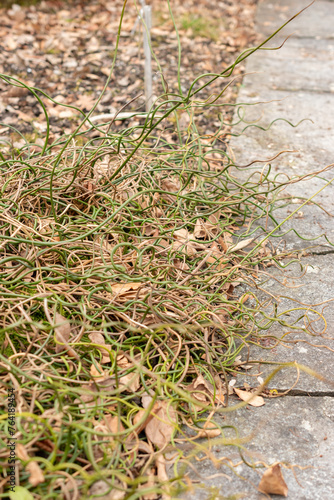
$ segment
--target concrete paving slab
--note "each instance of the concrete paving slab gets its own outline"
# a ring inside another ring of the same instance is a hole
[[[293,263],[283,271],[274,267],[270,267],[265,270],[268,275],[264,277],[265,282],[259,286],[275,297],[270,305],[262,307],[262,311],[266,316],[279,318],[264,332],[279,338],[284,337],[285,345],[274,346],[274,341],[271,343],[265,340],[261,343],[263,347],[250,345],[250,359],[273,363],[296,362],[314,370],[326,378],[329,382],[323,382],[301,371],[298,382],[293,389],[298,392],[313,393],[334,393],[334,254],[308,256],[301,259],[303,270],[298,262]],[[258,375],[264,379],[271,373],[276,366],[262,363],[248,371],[240,370],[236,378],[236,387],[242,387],[245,381],[253,387],[259,386]],[[267,387],[277,389],[281,391],[287,390],[296,383],[298,371],[294,368],[285,368],[270,381]],[[259,314],[257,320],[263,327],[267,324],[267,319]],[[266,298],[265,293],[261,292],[256,294],[263,304]],[[244,349],[242,353],[242,360],[246,360],[248,351]],[[285,321],[293,327],[283,326]],[[285,265],[289,262],[285,259],[281,263]],[[281,314],[288,310],[288,314]],[[293,329],[298,326],[298,330]],[[275,307],[277,311],[275,316]]]
[[[275,219],[278,224],[286,220],[283,225],[278,231],[269,238],[274,247],[282,250],[304,250],[309,253],[318,254],[323,254],[334,250],[334,226],[332,217],[315,206],[310,205],[304,207],[300,210],[290,219],[285,219],[290,216],[292,209],[299,206],[300,200],[298,200],[298,204],[294,204],[289,208],[283,208],[278,210],[273,213]],[[325,194],[314,199],[323,203],[329,194]],[[266,228],[271,229],[275,228],[273,222],[269,222]],[[325,191],[334,194],[332,186]],[[266,219],[261,220],[262,227],[265,227]],[[261,231],[259,228],[257,234],[261,237]],[[308,188],[303,194],[307,192],[310,193]],[[258,226],[261,223],[257,222]]]
[[[322,38],[334,39],[333,25],[334,11],[334,2],[318,0],[291,23],[286,26],[283,33],[287,35],[293,32],[293,37]],[[268,36],[290,18],[311,3],[309,0],[266,0],[259,3],[257,13],[256,22],[259,32]]]
[[[334,465],[333,456],[334,434],[334,397],[301,397],[297,396],[266,400],[266,405],[258,408],[243,408],[223,417],[216,417],[217,422],[224,426],[232,425],[238,429],[241,438],[255,434],[251,442],[245,445],[249,451],[244,453],[245,458],[250,462],[261,464],[261,461],[269,465],[278,462],[284,462],[283,475],[289,489],[288,500],[328,500],[334,497]],[[179,495],[179,498],[195,500],[230,499],[244,498],[248,500],[263,500],[268,497],[258,492],[257,488],[264,468],[252,469],[242,463],[235,470],[244,480],[238,477],[225,465],[216,468],[209,459],[199,462],[194,460],[194,465],[201,477],[200,479],[192,470],[189,474],[193,480],[197,479],[201,487],[190,493]],[[234,463],[238,462],[238,453],[216,444],[211,450],[218,460],[226,456],[232,459]],[[232,430],[226,430],[226,437],[236,437]],[[288,468],[288,464],[295,464],[294,472]]]
[[[312,154],[310,163],[316,161],[320,157],[327,156],[327,164],[332,163],[334,156],[334,143],[331,132],[334,127],[334,115],[330,111],[334,106],[334,94],[326,93],[315,93],[303,91],[292,92],[269,89],[267,85],[252,87],[251,74],[244,79],[244,89],[239,93],[238,103],[249,103],[243,107],[245,113],[244,118],[246,122],[256,122],[245,130],[245,136],[253,138],[257,146],[255,153],[270,151],[289,149],[296,149],[309,152]],[[296,128],[283,121],[276,121],[267,132],[262,130],[257,126],[267,128],[273,120],[284,119],[295,125],[303,120]],[[247,124],[241,124],[235,130],[243,129]],[[235,141],[232,141],[232,147],[236,148]],[[260,102],[264,104],[255,104]]]

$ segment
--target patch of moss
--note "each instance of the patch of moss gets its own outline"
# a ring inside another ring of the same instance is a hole
[[[0,339],[1,351],[0,351],[3,356],[8,357],[12,356],[14,353],[10,345],[8,344],[5,348],[5,332],[0,332]]]

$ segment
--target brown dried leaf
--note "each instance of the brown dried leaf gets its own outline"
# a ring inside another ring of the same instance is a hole
[[[135,392],[139,389],[140,385],[140,378],[139,373],[135,373],[131,372],[123,376],[119,379],[119,384],[121,388],[123,386],[122,390],[126,390],[129,392]]]
[[[133,420],[133,424],[136,426],[142,419],[142,423],[137,427],[135,432],[138,434],[145,428],[148,421],[152,419],[154,417],[150,414],[147,414],[146,410],[144,409],[142,409],[138,411]],[[146,419],[145,417],[146,414]]]
[[[139,424],[134,431],[130,433],[126,440],[129,445],[130,445],[132,441],[137,442],[135,446],[139,446],[142,443],[144,443],[143,441],[138,441],[138,436],[146,426],[149,421],[152,420],[153,416],[150,412],[148,415],[145,409],[140,409],[137,413],[133,419],[133,425],[136,426]],[[153,452],[153,447],[151,450],[151,444],[145,443],[150,449],[150,453]]]
[[[152,399],[152,395],[146,393],[145,392],[141,398],[143,408],[147,409],[149,406],[153,398]]]
[[[59,313],[56,313],[54,319],[54,323],[60,326],[55,327],[56,352],[57,354],[67,350],[69,355],[72,356],[77,357],[77,355],[74,351],[68,344],[71,332],[71,326],[69,321]]]
[[[173,263],[176,269],[185,270],[189,270],[190,266],[189,268],[188,264],[180,259],[175,258],[174,260],[173,258]]]
[[[223,270],[228,264],[228,262],[224,256],[224,255],[220,250],[216,242],[213,242],[210,248],[211,254],[206,260],[206,262],[210,264],[212,263],[217,265],[217,270]]]
[[[148,471],[147,475],[148,479],[146,484],[145,482],[141,487],[140,485],[139,490],[141,489],[141,488],[145,490],[146,489],[153,488],[155,484],[155,478],[154,469],[152,468]],[[159,497],[157,493],[153,492],[151,493],[147,493],[142,496],[143,500],[157,500]]]
[[[194,230],[194,234],[195,238],[205,238],[207,233],[207,232],[205,229],[205,227],[202,219],[197,219],[196,222]]]
[[[105,340],[103,335],[101,333],[97,332],[93,332],[87,336],[89,337],[89,338],[93,344],[96,344],[102,347],[97,347],[100,352],[101,352],[102,358],[102,360],[101,358],[102,363],[109,363],[110,361],[110,357],[108,351],[111,350],[112,346],[108,344],[105,344]]]
[[[210,419],[204,424],[203,429],[200,430],[197,435],[196,438],[212,438],[217,437],[221,434],[221,430],[214,425],[211,421]]]
[[[178,230],[174,231],[173,235],[176,241],[173,242],[172,247],[173,249],[179,251],[177,252],[183,253],[189,256],[193,256],[197,253],[196,250],[196,243],[189,240],[195,237],[194,235],[189,233],[187,229],[182,228]]]
[[[45,480],[43,473],[40,467],[37,462],[31,462],[26,466],[26,470],[30,473],[29,481],[32,486],[36,486],[39,484],[43,483]]]
[[[288,494],[288,488],[285,482],[282,474],[280,465],[276,464],[265,471],[260,482],[258,489],[261,492],[267,494],[272,494],[281,495],[287,498]]]
[[[210,215],[208,219],[209,219],[210,223],[214,226],[216,226],[218,224],[221,214],[221,210],[219,210],[215,213]]]
[[[236,367],[242,365],[243,362],[241,358],[241,355],[237,356],[236,357],[234,360],[233,365],[234,366]]]
[[[157,474],[157,476],[160,482],[166,484],[162,487],[164,492],[161,498],[163,500],[171,500],[170,490],[168,482],[169,482],[169,479],[166,468],[166,461],[165,457],[161,454],[158,454],[156,458]]]
[[[158,454],[156,458],[157,472],[158,479],[162,482],[168,481],[169,480],[166,469],[166,461],[165,457],[161,454]]]
[[[106,423],[107,427],[111,433],[115,434],[120,432],[124,430],[124,427],[121,421],[117,416],[113,416],[109,414],[105,415],[104,416],[104,420]]]
[[[192,383],[185,388],[190,392],[192,397],[205,404],[208,405],[212,404],[213,399],[215,395],[215,399],[214,402],[217,404],[224,404],[225,400],[224,394],[226,393],[225,387],[217,379],[217,383],[216,392],[213,385],[208,381],[200,374]],[[202,407],[198,407],[198,409],[202,409]]]
[[[30,474],[29,481],[32,486],[36,486],[44,482],[45,480],[42,470],[37,462],[32,461],[26,465],[25,470]],[[17,455],[20,460],[25,461],[31,460],[27,452],[23,444],[18,443],[16,446]]]
[[[95,96],[94,95],[80,94],[75,103],[75,106],[79,108],[80,109],[90,110],[93,106],[96,100]]]
[[[100,403],[100,398],[95,395],[91,393],[96,393],[97,391],[96,385],[93,383],[85,387],[90,393],[91,394],[85,393],[81,394],[80,397],[75,399],[74,402],[80,409],[80,413],[84,414],[87,412],[87,408],[90,408],[95,406],[95,405]]]
[[[109,481],[107,482],[103,480],[98,480],[90,487],[89,491],[89,495],[93,498],[99,498],[102,500],[122,500],[125,496],[125,485],[123,485],[117,480],[113,482],[113,486],[110,486]]]
[[[175,192],[179,191],[180,190],[180,186],[179,182],[166,178],[161,180],[161,187],[164,191]]]
[[[96,368],[94,364],[91,365],[90,372],[91,376],[93,377],[95,382],[98,382],[103,380],[108,376],[107,373],[106,373],[98,362],[96,362],[98,369]]]
[[[29,94],[29,90],[25,87],[11,87],[7,92],[3,94],[3,98],[14,97],[21,97],[25,96]]]
[[[243,390],[236,388],[234,388],[234,392],[238,395],[238,397],[252,406],[257,407],[263,406],[265,404],[264,400],[262,396],[256,396],[251,392]]]
[[[111,285],[111,290],[112,288],[113,293],[120,295],[124,294],[129,291],[132,290],[139,290],[137,289],[144,285],[141,283],[135,282],[133,283],[118,283]]]
[[[168,444],[169,444],[177,423],[177,414],[173,406],[166,401],[158,401],[154,406],[152,410],[153,418],[147,422],[145,428],[145,432],[148,439],[155,445],[159,448],[162,448]]]
[[[132,364],[127,358],[124,354],[118,354],[116,358],[117,366],[120,368],[128,368],[133,365]]]
[[[23,112],[18,110],[17,112],[19,119],[24,121],[28,123],[32,122],[34,118],[34,117],[31,116]]]

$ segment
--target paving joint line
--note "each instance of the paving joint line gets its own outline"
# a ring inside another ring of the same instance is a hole
[[[302,88],[298,88],[294,89],[281,87],[278,87],[274,88],[268,89],[271,90],[283,92],[296,93],[301,92],[313,94],[329,95],[333,95],[333,91],[329,90],[316,89]]]
[[[316,391],[312,392],[295,389],[293,390],[292,390],[283,396],[298,397],[303,397],[307,396],[308,397],[334,397],[334,391]],[[284,390],[280,389],[276,391],[280,391],[284,392]],[[269,389],[271,390],[275,390],[276,389]]]
[[[334,254],[334,249],[332,250],[324,251],[317,253],[319,252],[311,252],[307,255],[311,256],[315,255],[320,256],[322,256]]]

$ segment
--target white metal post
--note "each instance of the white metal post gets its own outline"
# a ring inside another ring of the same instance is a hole
[[[152,70],[151,55],[150,42],[151,18],[151,6],[144,5],[141,11],[141,16],[143,20],[143,39],[145,62],[145,70],[144,77],[145,89],[146,111],[148,113],[153,103],[152,88]]]

